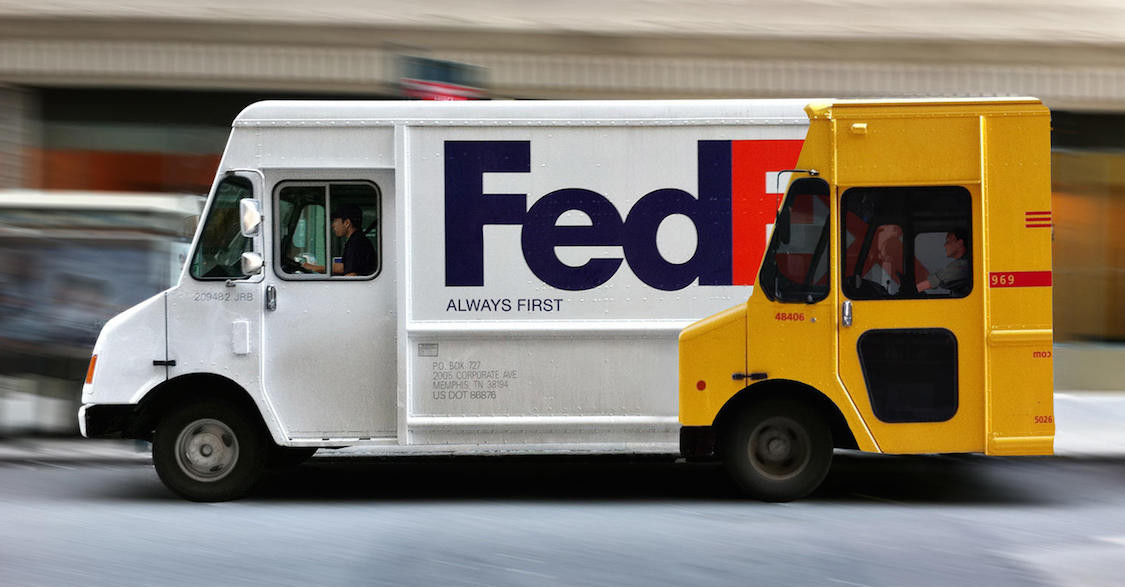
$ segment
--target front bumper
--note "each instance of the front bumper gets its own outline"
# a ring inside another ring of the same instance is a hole
[[[684,458],[707,459],[714,457],[716,452],[716,438],[715,429],[710,426],[683,426],[680,430],[680,453]]]
[[[80,407],[78,414],[79,425],[82,436],[89,438],[109,438],[126,436],[138,414],[138,406],[131,404],[85,404]]]

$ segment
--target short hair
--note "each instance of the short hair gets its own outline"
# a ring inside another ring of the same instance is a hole
[[[362,212],[358,205],[352,204],[344,204],[337,207],[332,213],[330,219],[350,220],[353,227],[358,230],[362,230]]]
[[[957,240],[962,240],[967,249],[969,243],[968,236],[968,231],[963,228],[955,228],[949,231],[949,233],[954,235]]]

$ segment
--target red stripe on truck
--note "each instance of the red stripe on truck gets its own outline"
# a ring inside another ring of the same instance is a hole
[[[1012,287],[1048,287],[1052,285],[1052,271],[1011,271],[1007,272],[990,272],[989,286],[993,288]]]

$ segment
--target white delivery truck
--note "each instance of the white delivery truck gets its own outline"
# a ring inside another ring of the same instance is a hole
[[[94,348],[79,419],[85,437],[120,436],[152,439],[154,465],[167,486],[190,500],[224,500],[244,494],[270,462],[300,461],[320,447],[372,446],[397,454],[424,451],[678,453],[677,337],[685,325],[747,300],[785,184],[777,174],[795,164],[808,126],[804,100],[757,101],[511,102],[448,103],[271,101],[251,105],[237,117],[186,266],[177,285],[107,322]],[[335,232],[342,219],[375,250],[374,267],[344,272],[346,235]]]

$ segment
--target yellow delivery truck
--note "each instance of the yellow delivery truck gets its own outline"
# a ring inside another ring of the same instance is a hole
[[[746,302],[683,329],[679,339],[679,409],[683,455],[720,457],[743,490],[765,500],[789,500],[812,492],[826,476],[835,448],[894,454],[941,453],[983,453],[991,455],[1048,455],[1053,453],[1050,143],[1050,112],[1035,99],[976,99],[968,100],[834,101],[808,104],[809,129],[760,266],[754,290]]]

